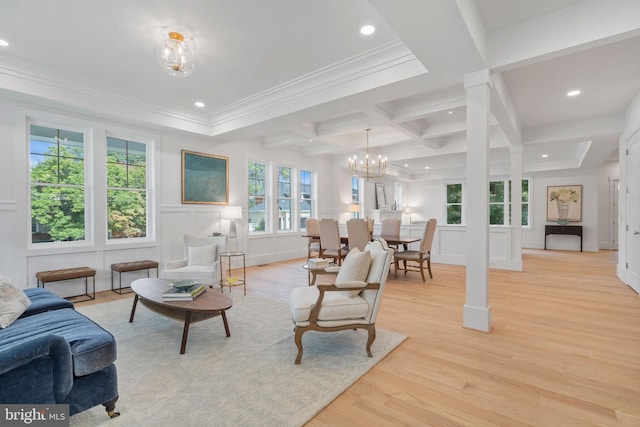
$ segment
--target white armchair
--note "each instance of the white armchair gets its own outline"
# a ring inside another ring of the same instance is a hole
[[[295,341],[298,351],[295,364],[299,364],[303,353],[302,336],[305,332],[311,330],[329,332],[353,329],[365,329],[369,332],[366,346],[367,356],[372,357],[371,346],[375,339],[375,321],[394,252],[383,239],[378,239],[368,244],[363,252],[354,249],[348,253],[338,273],[335,284],[331,285],[319,285],[294,288],[290,294],[289,303],[295,327]]]
[[[227,236],[220,236],[198,237],[188,234],[184,234],[184,257],[181,259],[166,261],[160,274],[161,278],[172,281],[183,280],[197,280],[201,283],[212,285],[220,283],[221,276],[220,261],[219,254],[227,250]]]

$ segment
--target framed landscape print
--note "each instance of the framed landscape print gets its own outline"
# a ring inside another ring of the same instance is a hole
[[[214,155],[182,150],[182,204],[209,204],[228,205],[229,201],[228,182],[228,157]]]
[[[582,185],[572,185],[568,186],[547,186],[547,221],[554,221],[560,224],[566,224],[569,222],[581,222],[582,194]]]

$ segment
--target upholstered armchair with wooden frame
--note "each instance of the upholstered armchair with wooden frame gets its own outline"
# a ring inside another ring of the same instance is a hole
[[[376,338],[375,322],[394,252],[382,238],[368,244],[362,253],[357,248],[349,252],[336,278],[335,284],[325,284],[295,288],[291,292],[289,302],[295,329],[295,341],[298,351],[295,364],[300,364],[303,351],[302,337],[305,332],[310,330],[326,332],[361,329],[367,330],[368,334],[366,349],[368,356],[372,358],[371,347]]]
[[[431,268],[430,257],[430,253],[437,223],[436,218],[431,218],[426,224],[422,240],[420,241],[420,250],[409,250],[396,253],[394,260],[395,270],[394,276],[397,277],[398,270],[404,270],[405,274],[409,271],[419,271],[422,277],[422,281],[426,282],[424,271],[424,265],[426,264],[430,277],[433,278]],[[407,264],[407,262],[413,262],[418,265]],[[402,268],[400,265],[400,261],[402,261]]]
[[[182,259],[169,260],[164,263],[164,267],[160,274],[160,278],[172,281],[192,279],[208,285],[220,284],[221,278],[220,259],[219,254],[227,251],[227,236],[212,236],[200,237],[188,234],[185,234],[183,238],[184,244],[184,255]]]

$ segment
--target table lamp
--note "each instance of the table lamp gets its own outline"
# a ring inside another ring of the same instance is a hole
[[[242,219],[242,211],[241,206],[228,206],[223,209],[222,218],[230,220],[229,233],[229,238],[237,238],[237,231],[236,224],[235,220]]]

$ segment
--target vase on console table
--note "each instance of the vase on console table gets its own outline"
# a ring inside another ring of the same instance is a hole
[[[557,223],[561,225],[565,225],[569,222],[567,218],[568,218],[569,205],[570,201],[566,200],[561,200],[557,200],[558,219]]]

